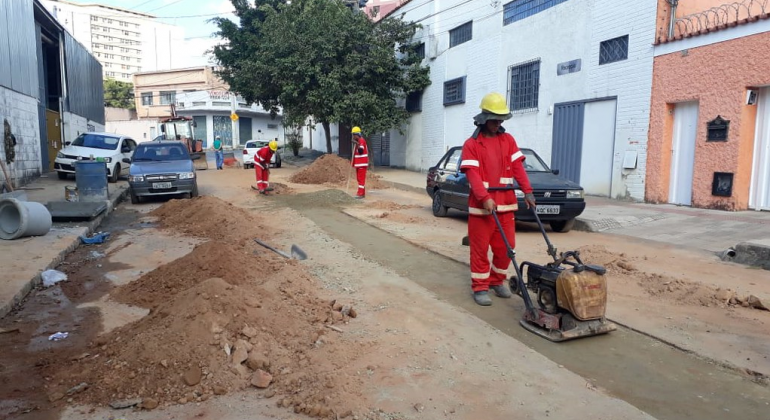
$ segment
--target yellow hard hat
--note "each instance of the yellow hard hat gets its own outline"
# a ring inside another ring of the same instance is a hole
[[[360,134],[361,132],[361,128],[357,126],[356,126],[352,128],[351,133],[354,134]]]
[[[510,112],[509,108],[507,107],[505,98],[501,94],[493,92],[486,95],[482,99],[480,107],[482,111],[498,115],[504,116],[509,114]]]
[[[270,141],[268,145],[271,151],[275,152],[277,150],[278,146],[278,145],[277,141],[273,140],[271,141]]]

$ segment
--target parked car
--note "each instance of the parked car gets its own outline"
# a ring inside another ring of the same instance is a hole
[[[244,169],[254,168],[254,156],[259,149],[268,145],[269,141],[255,140],[250,140],[245,143],[243,150],[243,165]],[[270,164],[276,168],[280,168],[282,164],[281,153],[282,146],[279,145],[270,162]]]
[[[539,156],[532,149],[520,149],[525,157],[524,163],[537,203],[537,212],[543,222],[549,223],[552,229],[557,232],[567,232],[573,227],[575,218],[581,214],[585,208],[584,191],[580,185],[558,176],[559,170],[551,170]],[[459,171],[461,159],[462,147],[453,147],[442,157],[436,166],[430,168],[427,177],[426,191],[433,199],[432,209],[435,217],[445,216],[449,208],[468,212],[469,185],[465,174]],[[517,189],[518,209],[515,214],[515,218],[520,221],[535,222],[534,216],[524,202],[524,193]],[[518,187],[514,180],[514,188]]]
[[[131,138],[112,133],[103,133],[90,132],[81,134],[71,142],[67,142],[64,148],[59,151],[56,157],[54,167],[60,179],[67,179],[69,174],[75,174],[75,161],[102,158],[106,163],[110,182],[116,182],[120,176],[128,174],[128,165],[123,164],[123,159],[130,159],[137,146],[136,142]]]
[[[129,164],[129,179],[131,202],[135,204],[141,202],[142,197],[186,194],[190,198],[198,196],[198,190],[197,179],[193,160],[200,159],[199,154],[191,157],[184,143],[176,141],[154,141],[141,143],[137,146],[132,159],[125,158],[123,162]]]

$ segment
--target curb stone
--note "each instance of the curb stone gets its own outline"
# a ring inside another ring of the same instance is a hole
[[[0,318],[3,318],[21,303],[31,291],[35,287],[42,283],[41,275],[43,271],[50,269],[54,269],[72,252],[80,245],[79,235],[77,235],[68,246],[64,249],[48,264],[43,268],[33,277],[23,285],[20,291],[14,295],[10,301],[3,303],[0,307]],[[85,226],[82,235],[88,235],[94,232],[102,222],[128,194],[129,188],[127,187],[110,199],[109,204],[106,210]]]

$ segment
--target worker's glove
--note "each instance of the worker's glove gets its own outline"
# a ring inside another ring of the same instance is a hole
[[[526,204],[528,209],[535,209],[536,205],[536,202],[534,194],[530,193],[526,193],[525,196],[524,200]]]
[[[496,204],[495,202],[491,197],[483,202],[483,205],[484,209],[491,213],[496,210]]]

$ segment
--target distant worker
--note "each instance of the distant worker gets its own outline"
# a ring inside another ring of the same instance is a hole
[[[271,140],[268,145],[261,148],[254,154],[254,165],[256,174],[257,188],[260,194],[267,195],[267,191],[272,191],[273,189],[269,187],[269,166],[274,154],[278,148],[278,144],[276,140]]]
[[[358,184],[356,199],[361,199],[365,198],[366,190],[365,192],[366,175],[369,164],[368,153],[368,145],[361,133],[361,128],[356,126],[352,128],[351,132],[353,137],[353,153],[352,166],[356,169],[356,173]]]
[[[213,143],[213,147],[215,151],[216,165],[216,170],[222,170],[224,161],[223,146],[220,136],[216,136]]]
[[[514,178],[523,194],[528,208],[534,209],[536,203],[526,171],[523,164],[525,158],[513,137],[505,131],[501,124],[512,117],[504,97],[498,93],[490,93],[482,98],[481,107],[482,112],[474,117],[475,132],[463,145],[460,170],[466,174],[470,187],[469,202],[468,233],[470,245],[470,261],[472,290],[475,302],[483,307],[493,304],[488,292],[490,288],[498,297],[509,298],[513,295],[504,284],[511,261],[507,254],[507,250],[494,219],[491,215],[493,210],[496,211],[503,229],[512,247],[515,247],[515,228],[514,213],[518,208],[516,194],[513,187]],[[511,187],[506,191],[488,191],[488,189],[500,187]],[[493,253],[491,271],[488,256],[490,245]]]

